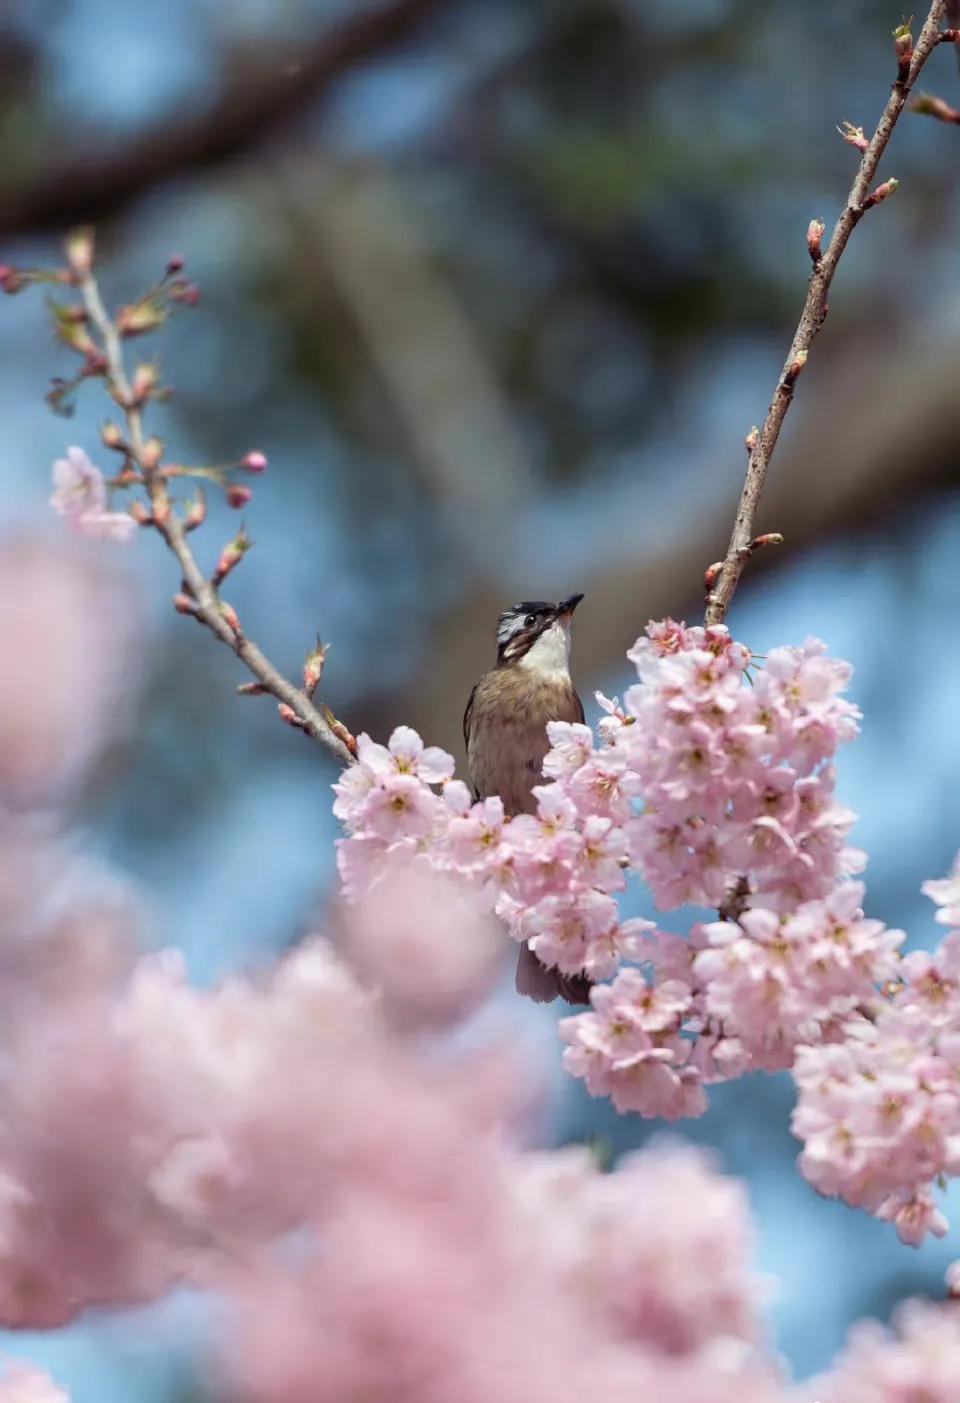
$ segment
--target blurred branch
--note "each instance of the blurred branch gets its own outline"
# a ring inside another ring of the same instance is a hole
[[[97,283],[89,266],[77,281],[83,305],[102,342],[107,388],[123,410],[129,433],[128,453],[143,477],[152,512],[149,524],[154,526],[181,566],[185,593],[175,601],[182,612],[192,615],[233,651],[258,680],[260,687],[278,700],[281,718],[322,743],[341,764],[351,764],[354,758],[352,737],[327,709],[318,710],[307,693],[295,687],[270,662],[256,644],[246,637],[233,610],[221,600],[214,581],[207,579],[193,555],[186,538],[186,528],[170,500],[166,483],[144,436],[141,404],[125,370],[120,329],[105,309]]]
[[[899,72],[871,140],[864,145],[861,163],[825,251],[819,246],[824,227],[815,220],[808,234],[808,245],[814,265],[802,314],[769,408],[750,453],[746,476],[726,556],[707,600],[706,623],[723,623],[750,551],[755,534],[755,517],[770,463],[799,376],[806,363],[809,350],[827,315],[827,297],[836,268],[852,233],[868,208],[880,202],[897,187],[891,179],[869,193],[880,161],[912,87],[926,61],[939,42],[939,30],[948,0],[934,0],[915,46],[906,23],[894,33]],[[863,135],[848,125],[845,139],[858,146],[863,143],[853,138]]]
[[[485,559],[504,499],[520,502],[529,496],[531,475],[523,444],[505,406],[491,366],[449,279],[435,266],[412,204],[382,166],[370,162],[348,168],[313,159],[306,165],[295,164],[285,182],[285,194],[304,226],[303,239],[315,267],[321,264],[360,333],[414,451],[427,488],[457,534],[457,551]],[[299,296],[310,298],[310,284],[298,273]]]
[[[260,144],[325,93],[345,72],[409,38],[421,22],[448,0],[395,0],[388,4],[351,13],[310,42],[258,48],[252,62],[239,65],[210,107],[177,120],[166,116],[160,124],[125,145],[106,149],[95,133],[85,144],[58,153],[47,165],[25,175],[13,188],[0,191],[0,236],[61,229],[79,223],[98,222],[115,215],[155,185],[186,172],[214,167]]]

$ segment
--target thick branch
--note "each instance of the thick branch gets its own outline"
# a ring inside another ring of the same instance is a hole
[[[165,481],[146,455],[141,407],[137,403],[125,369],[121,339],[117,327],[105,308],[95,279],[89,272],[78,284],[90,321],[101,337],[106,358],[108,385],[124,411],[129,433],[129,452],[142,473],[153,512],[152,523],[177,559],[192,602],[192,615],[235,653],[258,680],[259,684],[292,712],[298,726],[326,747],[341,764],[351,764],[355,756],[306,694],[286,679],[269,661],[263,653],[224,612],[217,590],[203,573],[189,546],[183,524],[171,506]]]
[[[362,7],[312,41],[257,51],[254,63],[246,63],[226,84],[212,105],[179,121],[166,117],[161,125],[131,143],[111,150],[94,138],[81,147],[68,150],[0,194],[0,232],[4,235],[63,229],[82,223],[98,223],[117,213],[154,186],[185,171],[208,168],[228,160],[271,137],[283,123],[298,115],[349,69],[409,37],[422,20],[441,7],[445,0],[396,0],[377,9]]]
[[[706,620],[710,625],[723,622],[742,573],[755,533],[755,518],[770,463],[799,375],[805,364],[811,346],[827,314],[827,298],[836,268],[852,233],[872,202],[870,190],[880,161],[909,94],[927,58],[940,41],[940,25],[948,0],[934,0],[919,36],[906,71],[899,74],[871,139],[864,152],[845,205],[836,223],[828,245],[815,262],[802,314],[769,408],[751,452],[731,538],[721,570],[707,600]]]

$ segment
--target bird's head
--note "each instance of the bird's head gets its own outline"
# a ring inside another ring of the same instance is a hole
[[[575,594],[559,602],[524,601],[500,613],[497,632],[498,666],[522,666],[545,674],[569,676],[572,616],[584,594]]]

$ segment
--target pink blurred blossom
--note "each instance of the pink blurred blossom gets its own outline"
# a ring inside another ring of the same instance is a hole
[[[845,1349],[834,1366],[828,1371],[793,1391],[794,1403],[915,1403],[954,1403],[960,1395],[960,1319],[954,1304],[937,1305],[911,1300],[895,1312],[893,1332],[870,1320],[854,1326]]]
[[[136,619],[129,589],[98,562],[75,550],[57,549],[29,540],[0,542],[0,656],[9,660],[0,690],[0,801],[20,807],[54,803],[81,782],[112,733],[123,735],[129,723],[128,702],[141,672],[138,652],[132,646]]]
[[[106,509],[106,484],[101,472],[92,462],[81,447],[69,447],[66,452],[66,457],[55,461],[53,471],[54,490],[50,498],[50,505],[58,514],[64,517],[82,534],[94,539],[108,540],[123,544],[130,543],[138,532],[137,524],[131,516],[122,512],[111,512]]]
[[[0,1374],[0,1403],[69,1403],[69,1395],[47,1374],[34,1366],[18,1361],[10,1361]]]

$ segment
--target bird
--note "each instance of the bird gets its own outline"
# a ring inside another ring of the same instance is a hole
[[[548,721],[584,722],[584,708],[569,674],[572,616],[585,595],[576,593],[559,602],[525,601],[505,609],[498,617],[496,665],[477,680],[467,703],[463,726],[470,778],[477,800],[499,794],[507,816],[537,811],[532,789],[541,780],[543,762],[550,745],[546,731]],[[591,981],[584,975],[569,975],[544,965],[524,941],[517,958],[516,990],[537,1002],[553,1002],[559,995],[572,1004],[588,1004]]]

